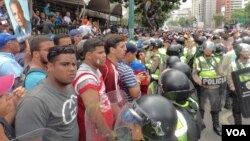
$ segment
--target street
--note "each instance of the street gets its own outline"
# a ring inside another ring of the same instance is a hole
[[[212,124],[212,120],[210,112],[210,108],[207,101],[206,109],[204,117],[204,120],[206,127],[202,132],[201,138],[200,141],[221,141],[221,137],[216,134],[213,130]],[[220,123],[224,125],[234,124],[234,119],[233,119],[231,110],[229,110],[222,108],[222,111],[220,113]],[[250,125],[250,119],[247,119],[243,118],[242,121],[242,123],[246,125]]]

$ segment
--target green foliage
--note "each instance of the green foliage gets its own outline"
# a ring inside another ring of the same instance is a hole
[[[169,17],[169,13],[174,10],[178,9],[180,4],[180,0],[152,0],[152,5],[151,5],[157,12],[157,13],[154,20],[154,26],[157,28],[161,27],[164,23]],[[135,22],[140,22],[136,24],[139,25],[141,25],[145,27],[149,27],[149,25],[146,18],[144,9],[145,3],[147,1],[143,0],[134,0],[137,8],[135,10]],[[125,3],[126,6],[128,6],[128,4],[129,0],[110,0],[110,2],[114,2]],[[136,17],[137,16],[139,17]]]
[[[215,22],[215,26],[216,28],[221,26],[223,22],[224,20],[225,22],[225,18],[222,14],[218,13],[220,14],[215,14],[213,15],[213,19]]]

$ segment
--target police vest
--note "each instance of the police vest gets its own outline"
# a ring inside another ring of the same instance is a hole
[[[247,64],[242,64],[244,63],[239,62],[239,60],[232,62],[232,71],[236,71],[242,69],[250,67],[250,62],[247,62]],[[247,81],[250,80],[250,71],[249,73],[243,74],[239,76],[241,82]]]
[[[187,122],[187,125],[188,129],[186,133],[187,135],[187,139],[191,141],[198,141],[201,135],[201,132],[204,128],[204,124],[199,111],[199,107],[197,102],[191,98],[190,98],[185,102],[187,103],[180,105],[182,104],[175,103],[177,111],[178,110],[179,110]]]
[[[184,48],[183,52],[183,56],[180,57],[182,58],[180,58],[182,62],[188,63],[194,56],[196,52],[196,47],[194,46],[190,48],[186,47]]]
[[[187,132],[188,128],[187,123],[184,117],[180,111],[176,110],[178,119],[177,121],[177,125],[175,133],[176,138],[177,136],[178,141],[188,141],[187,134]]]
[[[216,78],[218,75],[218,67],[220,60],[219,58],[213,56],[209,59],[211,60],[207,60],[202,56],[201,56],[195,60],[196,70],[197,68],[198,74],[201,78]]]

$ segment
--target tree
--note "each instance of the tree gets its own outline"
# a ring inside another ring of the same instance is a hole
[[[155,26],[157,29],[162,26],[169,16],[169,12],[170,12],[173,10],[178,9],[180,4],[180,0],[134,0],[135,2],[136,7],[135,11],[135,15],[142,15],[142,17],[140,20],[141,24],[146,27],[155,28],[151,26]],[[130,0],[110,0],[110,2],[114,2],[125,3],[126,6],[128,6],[128,1]],[[138,22],[137,20],[136,22]],[[150,7],[147,7],[148,6]]]
[[[214,14],[213,17],[214,23],[215,21],[215,26],[216,28],[221,26],[223,22],[225,19],[225,18],[222,14],[218,13],[219,14]]]

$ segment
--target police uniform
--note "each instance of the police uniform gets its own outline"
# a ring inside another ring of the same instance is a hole
[[[221,62],[220,59],[212,55],[210,58],[206,58],[203,56],[201,56],[195,59],[193,69],[193,79],[195,83],[199,85],[199,92],[198,96],[200,108],[201,116],[204,117],[204,113],[205,107],[206,98],[209,97],[210,102],[212,119],[213,123],[213,127],[215,131],[218,135],[221,135],[221,130],[219,124],[219,113],[221,109],[221,102],[220,85],[203,85],[202,82],[202,78],[215,78],[220,77],[219,73],[219,62]]]
[[[235,87],[233,82],[231,73],[234,71],[235,71],[249,67],[250,67],[250,60],[248,59],[246,63],[244,63],[239,59],[235,60],[237,61],[232,62],[228,72],[227,77],[228,81],[227,82],[230,90],[232,91],[233,95],[232,94],[233,102],[233,106],[232,104],[233,108],[232,109],[233,115],[235,122],[236,125],[240,125],[242,124],[241,117],[241,113],[239,101],[237,97],[237,94],[235,92]],[[247,73],[246,75],[241,75],[240,78],[242,81],[247,80],[249,80],[250,78],[250,77]]]

